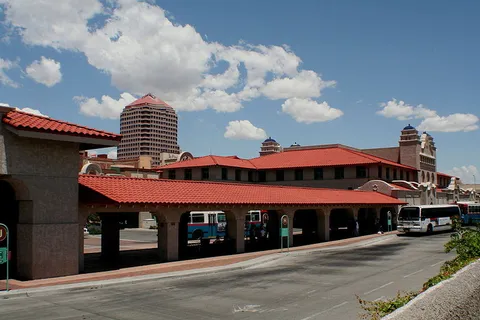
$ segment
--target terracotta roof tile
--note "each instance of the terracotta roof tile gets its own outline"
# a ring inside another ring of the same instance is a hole
[[[437,176],[442,176],[443,177],[450,178],[454,177],[454,176],[438,172],[437,171]]]
[[[396,199],[376,192],[294,187],[259,185],[232,183],[174,180],[133,178],[87,175],[79,175],[79,184],[100,194],[120,204],[149,204],[153,205],[168,204],[212,204],[233,205],[237,204],[266,205],[309,205],[313,206],[335,204],[367,204],[390,205],[401,205],[406,203]]]
[[[104,139],[120,141],[122,136],[120,135],[75,124],[46,117],[31,114],[16,110],[14,110],[7,113],[3,118],[3,123],[7,124],[19,130],[36,131],[46,133],[70,135],[84,137]]]
[[[216,166],[231,167],[249,169],[255,169],[255,167],[250,161],[245,159],[241,159],[235,156],[219,156],[209,155],[184,161],[177,162],[170,164],[162,166],[157,167],[156,169],[163,170],[185,168],[203,167]]]
[[[389,160],[366,154],[362,152],[340,147],[332,147],[330,148],[323,148],[296,150],[282,152],[256,158],[250,160],[257,169],[278,169],[314,167],[343,166],[363,165],[374,164],[383,164],[416,171],[417,169],[412,167],[403,165]]]

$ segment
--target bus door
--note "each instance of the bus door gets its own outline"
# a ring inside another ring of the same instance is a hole
[[[207,237],[216,237],[217,233],[217,222],[216,215],[215,213],[211,213],[209,214],[208,215],[208,233]]]

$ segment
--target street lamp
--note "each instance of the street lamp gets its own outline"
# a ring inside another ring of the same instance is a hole
[[[474,185],[474,201],[476,201],[476,177],[473,173]]]

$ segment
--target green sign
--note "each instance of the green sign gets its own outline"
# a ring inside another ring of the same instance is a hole
[[[8,292],[9,288],[9,232],[8,227],[4,224],[0,224],[0,264],[6,264],[6,289]]]
[[[287,215],[283,215],[281,218],[280,227],[280,231],[281,247],[281,251],[283,251],[283,242],[285,236],[287,239],[287,248],[289,251],[290,242],[289,223],[289,219]]]

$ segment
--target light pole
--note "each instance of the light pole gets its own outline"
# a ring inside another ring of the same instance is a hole
[[[476,201],[476,177],[473,173],[474,185],[474,192],[473,197],[474,195],[474,201]]]

